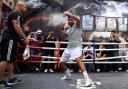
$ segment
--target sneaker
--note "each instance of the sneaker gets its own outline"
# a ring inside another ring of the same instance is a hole
[[[22,82],[22,80],[20,80],[15,77],[13,78],[15,79],[9,79],[8,83],[6,84],[11,85],[12,85]]]
[[[45,73],[48,72],[48,69],[45,69],[44,71]]]
[[[48,71],[53,73],[54,71],[52,69],[48,69],[50,70]]]
[[[85,87],[90,87],[92,84],[93,83],[91,79],[86,79],[85,82]]]
[[[71,74],[69,73],[70,74],[65,74],[64,77],[61,78],[61,80],[66,80],[71,79]]]
[[[7,89],[12,88],[12,85],[7,84],[5,81],[0,81],[0,89],[2,89],[6,88]]]
[[[75,72],[71,69],[70,72],[71,73]]]
[[[100,72],[100,69],[95,70],[98,72]]]

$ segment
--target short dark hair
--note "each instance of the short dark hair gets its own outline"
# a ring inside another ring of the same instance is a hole
[[[110,31],[115,33],[117,31],[114,30]]]
[[[74,18],[70,17],[68,17],[68,20],[74,20]]]

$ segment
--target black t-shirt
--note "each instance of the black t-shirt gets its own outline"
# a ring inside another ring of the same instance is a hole
[[[50,47],[55,48],[55,43],[45,43],[44,46],[46,47]],[[55,37],[51,38],[53,37],[49,37],[47,40],[47,37],[45,37],[45,41],[56,41],[56,38]]]
[[[102,57],[105,53],[107,56],[107,51],[101,51],[101,55]],[[100,53],[100,51],[97,51],[97,53]]]
[[[20,23],[20,26],[23,21],[23,17],[19,12],[15,11],[14,11],[10,13],[6,20],[6,24],[8,29],[4,31],[3,36],[3,38],[10,39],[12,39],[19,40],[20,36],[17,34],[13,25],[13,22],[11,21],[16,20]]]
[[[101,56],[103,56],[105,53],[107,56],[107,51],[103,50],[101,50],[96,52],[96,53],[100,53],[101,52]],[[99,47],[98,46],[98,48],[99,48]],[[105,46],[105,48],[106,48],[106,47]]]

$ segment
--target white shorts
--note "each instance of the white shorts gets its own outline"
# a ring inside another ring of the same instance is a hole
[[[61,57],[60,62],[66,62],[72,60],[76,60],[76,58],[80,57],[82,54],[82,47],[81,46],[77,46],[79,47],[69,49],[65,49]]]

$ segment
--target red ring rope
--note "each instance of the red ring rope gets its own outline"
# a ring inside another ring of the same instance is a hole
[[[57,65],[59,69],[60,61],[60,42],[59,40],[57,47],[58,45],[58,52],[57,61]]]

